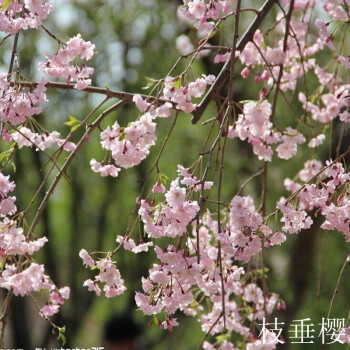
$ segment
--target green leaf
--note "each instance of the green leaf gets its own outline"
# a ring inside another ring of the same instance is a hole
[[[12,144],[11,148],[5,151],[0,154],[0,163],[2,163],[2,165],[5,165],[11,155],[13,151],[14,146]]]
[[[1,10],[5,11],[11,4],[13,0],[4,0],[4,1],[2,5]]]
[[[158,317],[155,315],[153,315],[153,321],[155,325],[158,325],[159,323]]]
[[[11,162],[11,166],[12,166],[14,172],[16,172],[16,168],[17,170],[15,163],[13,162]]]
[[[315,104],[316,100],[317,102],[318,96],[319,95],[314,94],[312,96],[311,94],[310,101],[311,103]]]
[[[60,340],[61,341],[63,346],[66,344],[65,330],[65,326],[63,327],[58,327],[59,334],[58,335],[57,340]]]
[[[213,37],[218,33],[218,29],[216,27],[216,29],[212,31],[208,37],[208,39]]]
[[[150,88],[157,82],[159,81],[152,78],[146,76],[145,78],[146,80],[146,85],[143,87],[141,88],[145,90]]]
[[[176,89],[180,89],[182,84],[182,77],[180,76],[176,78],[174,78],[174,80],[170,85],[175,87]]]
[[[169,179],[169,177],[162,173],[159,175],[159,179],[162,183],[166,184]]]
[[[230,338],[230,334],[228,333],[224,334],[221,334],[215,337],[217,341],[221,343]]]
[[[66,124],[64,125],[71,126],[71,130],[72,132],[78,128],[81,124],[81,122],[77,119],[74,117],[69,115],[69,119],[71,119],[67,122],[63,124]]]
[[[257,103],[260,101],[256,100],[242,100],[238,102],[241,104],[246,104],[250,102],[254,102]]]

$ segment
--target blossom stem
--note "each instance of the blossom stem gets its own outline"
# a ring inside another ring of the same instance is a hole
[[[212,101],[215,95],[220,94],[222,88],[226,81],[229,76],[231,62],[227,61],[220,72],[216,80],[207,93],[201,102],[198,106],[192,113],[193,114],[192,123],[195,124],[199,121],[202,115],[211,101]],[[237,51],[242,51],[248,42],[252,40],[254,34],[277,0],[267,0],[261,8],[257,13],[257,17],[255,19],[246,31],[239,42],[237,46]]]
[[[40,205],[33,221],[30,227],[28,232],[28,236],[30,236],[36,227],[45,208],[57,185],[63,174],[67,169],[73,159],[94,129],[98,127],[104,118],[114,111],[119,109],[125,105],[128,101],[119,101],[103,112],[100,115],[88,128],[74,150],[67,159],[62,167],[61,171],[57,173],[57,174],[49,189],[46,193],[45,196]]]

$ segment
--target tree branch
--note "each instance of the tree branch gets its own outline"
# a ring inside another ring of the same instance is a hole
[[[202,115],[211,101],[212,101],[215,95],[219,95],[226,81],[229,77],[230,73],[231,59],[225,63],[216,80],[206,95],[196,109],[191,113],[193,114],[192,123],[195,124],[199,121]],[[237,46],[237,51],[242,51],[249,41],[253,39],[254,34],[275,3],[276,0],[267,0],[265,3],[257,13],[257,16],[245,33],[239,42]],[[235,55],[235,51],[231,54]]]
[[[117,98],[123,101],[128,102],[132,102],[133,98],[137,94],[119,91],[111,90],[107,88],[103,88],[92,86],[87,87],[86,89],[80,90],[75,89],[73,84],[69,84],[57,82],[48,82],[44,85],[48,88],[53,88],[67,90],[83,91],[84,92],[95,93],[104,95],[110,98]],[[159,97],[144,95],[146,94],[138,94],[144,99],[151,103],[153,102],[157,104],[162,104],[168,102],[174,105],[173,101],[157,98]],[[39,84],[36,82],[16,81],[18,82],[11,82],[10,85],[13,86],[18,85],[22,87],[34,88]]]
[[[74,150],[67,159],[62,167],[61,171],[57,173],[57,174],[39,207],[35,217],[29,229],[28,234],[28,238],[32,234],[39,221],[42,214],[59,181],[64,172],[65,172],[78,151],[86,141],[85,141],[90,135],[95,128],[99,126],[102,120],[107,116],[114,111],[119,109],[127,103],[126,101],[120,101],[109,108],[100,114],[100,116],[90,125],[81,139]]]

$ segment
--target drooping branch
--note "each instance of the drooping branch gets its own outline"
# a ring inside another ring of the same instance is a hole
[[[74,88],[74,84],[69,84],[57,82],[51,82],[49,81],[44,85],[48,88],[53,88],[65,90],[70,90],[81,91],[90,93],[94,93],[104,95],[110,98],[117,98],[125,102],[132,102],[134,95],[140,95],[144,99],[151,103],[159,104],[163,104],[167,102],[174,104],[172,101],[167,100],[156,97],[143,94],[130,93],[126,92],[111,90],[109,88],[105,88],[90,86],[82,90],[78,90]],[[18,86],[30,88],[35,88],[38,84],[37,82],[19,81],[11,82],[10,86]]]
[[[219,74],[215,82],[212,86],[196,109],[191,113],[193,114],[192,123],[195,124],[199,121],[206,108],[216,95],[220,95],[221,90],[229,77],[230,76],[231,60],[228,60],[225,64]],[[261,8],[257,13],[257,17],[255,19],[246,31],[237,45],[236,50],[238,51],[242,51],[248,42],[252,40],[255,32],[258,28],[273,6],[277,0],[267,0]],[[234,56],[235,52],[232,53]]]
[[[45,196],[39,207],[35,217],[30,227],[28,233],[29,237],[33,232],[38,223],[43,212],[59,181],[63,174],[67,169],[71,162],[74,158],[76,154],[82,146],[86,141],[85,141],[90,135],[94,129],[98,127],[104,118],[114,111],[119,109],[125,105],[128,101],[120,101],[109,108],[100,114],[100,116],[90,125],[81,139],[74,150],[67,159],[62,167],[60,172],[58,172],[55,178]]]

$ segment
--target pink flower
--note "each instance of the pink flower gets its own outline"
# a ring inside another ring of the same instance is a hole
[[[178,323],[176,318],[173,318],[169,317],[169,318],[162,322],[162,328],[171,331],[173,330],[173,327],[175,327],[179,325],[179,323]]]
[[[154,193],[165,193],[166,190],[164,185],[159,181],[153,186],[152,191]]]
[[[120,235],[118,235],[116,241],[118,243],[122,244],[124,249],[127,250],[131,250],[136,247],[135,241],[132,238],[128,237],[124,237]]]
[[[289,159],[293,157],[297,152],[297,145],[305,142],[306,141],[304,137],[301,133],[296,130],[289,127],[287,127],[285,132],[283,134],[282,138],[282,142],[276,149],[278,153],[278,157],[284,159]]]
[[[280,222],[284,222],[284,227],[283,225],[282,230],[291,234],[295,233],[299,233],[302,229],[306,229],[310,228],[310,227],[313,222],[311,218],[307,214],[304,210],[299,210],[295,209],[288,203],[279,202],[276,207],[282,212],[283,216]]]
[[[66,79],[67,83],[76,82],[74,88],[81,90],[85,89],[87,86],[91,85],[91,79],[87,79],[93,73],[94,69],[90,67],[86,67],[85,65],[75,66],[71,64],[77,56],[81,58],[81,59],[90,60],[95,52],[93,50],[95,45],[90,42],[85,42],[79,33],[78,35],[70,39],[67,43],[65,47],[60,49],[56,54],[46,54],[48,61],[39,63],[39,70],[40,70],[49,75],[56,77],[62,77]]]
[[[144,112],[148,109],[149,109],[151,105],[143,99],[140,95],[137,94],[133,96],[133,101],[138,109],[140,110],[138,111]]]
[[[281,232],[277,232],[270,238],[270,242],[272,246],[276,245],[280,245],[286,240],[286,236]]]
[[[125,290],[126,292],[126,287],[122,285],[120,286],[115,285],[109,286],[110,285],[105,285],[103,289],[105,293],[106,297],[110,298],[113,297],[118,296],[124,293]]]
[[[247,67],[245,67],[241,72],[241,76],[246,79],[247,78],[248,78],[250,73],[250,69]]]
[[[308,146],[311,148],[315,148],[319,146],[323,143],[325,139],[325,135],[324,134],[320,134],[313,138],[309,141]]]
[[[181,54],[184,55],[185,55],[193,51],[194,49],[194,47],[189,38],[187,35],[186,35],[183,34],[176,38],[176,47]]]
[[[87,286],[88,287],[88,291],[94,291],[98,297],[101,294],[101,290],[97,283],[93,281],[90,279],[89,279],[84,282],[83,286]]]
[[[280,65],[284,63],[286,56],[285,52],[280,48],[276,48],[272,49],[273,48],[268,48],[266,52],[266,60],[272,65]]]
[[[25,30],[31,28],[39,28],[42,23],[47,17],[49,13],[53,10],[53,6],[52,2],[48,2],[45,0],[25,0],[24,2],[20,2],[17,0],[13,0],[9,5],[6,11],[2,10],[0,12],[0,30],[7,33],[14,34],[21,30]],[[3,0],[1,3],[4,4]]]
[[[121,169],[117,167],[116,167],[112,164],[103,165],[102,163],[98,162],[94,159],[93,158],[90,162],[91,167],[94,172],[96,172],[100,173],[101,176],[104,177],[108,176],[117,177],[119,172]]]
[[[9,179],[10,178],[8,174],[8,176],[4,176],[1,172],[0,174],[0,194],[3,196],[7,196],[8,193],[13,191],[15,187],[15,186],[14,182],[10,182]]]
[[[40,310],[40,314],[43,316],[49,317],[59,312],[60,306],[61,305],[55,304],[47,304]]]
[[[206,5],[203,0],[193,0],[188,3],[188,9],[189,13],[196,17],[198,19],[202,18],[204,15],[207,9]]]
[[[305,168],[300,171],[299,172],[299,177],[302,181],[307,182],[313,178],[323,167],[322,163],[317,160],[313,159],[309,160],[310,161],[305,162],[304,167]]]
[[[148,242],[146,243],[142,243],[132,249],[132,252],[136,254],[142,252],[147,252],[149,248],[149,247],[153,246],[153,242]]]
[[[229,59],[230,61],[231,56],[231,52],[227,52],[224,54],[217,54],[214,58],[214,63],[227,62]]]
[[[95,267],[95,262],[88,253],[85,249],[81,249],[79,253],[79,257],[83,259],[83,261],[84,265],[89,266],[91,269],[94,265]]]
[[[170,206],[176,207],[180,207],[185,201],[186,195],[186,191],[185,189],[180,187],[179,185],[179,181],[178,180],[174,180],[171,184],[170,189],[165,195],[165,197]]]

